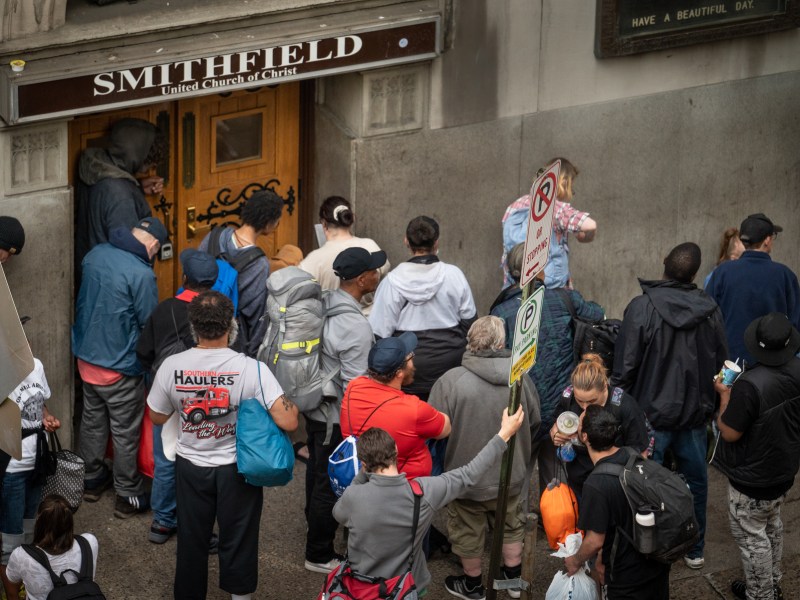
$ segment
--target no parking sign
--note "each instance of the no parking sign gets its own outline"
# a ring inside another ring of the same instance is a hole
[[[511,370],[509,376],[509,386],[511,386],[535,364],[536,353],[545,287],[541,286],[528,298],[522,304],[517,314],[512,346]]]
[[[560,170],[560,161],[556,161],[540,176],[534,182],[530,192],[531,200],[531,207],[525,246],[520,285],[525,287],[544,268],[549,259],[549,251],[555,200],[557,193]]]

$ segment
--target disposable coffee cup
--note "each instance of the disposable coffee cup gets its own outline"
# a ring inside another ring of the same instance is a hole
[[[571,436],[577,433],[579,424],[579,416],[573,412],[567,411],[558,416],[557,421],[557,429],[562,435]]]
[[[736,364],[732,361],[726,360],[719,374],[719,378],[722,383],[728,387],[732,386],[735,381],[741,373],[742,371],[741,367]]]

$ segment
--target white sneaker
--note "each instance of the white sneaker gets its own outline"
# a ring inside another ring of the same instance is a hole
[[[331,572],[339,566],[341,562],[341,558],[335,557],[329,561],[325,563],[316,563],[305,560],[304,566],[306,570],[314,572],[326,574]]]
[[[692,558],[688,556],[684,556],[684,561],[687,567],[694,570],[698,570],[704,568],[704,557]]]

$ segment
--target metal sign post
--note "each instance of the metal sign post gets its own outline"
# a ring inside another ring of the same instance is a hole
[[[531,207],[520,284],[523,288],[521,308],[517,315],[512,346],[512,363],[509,381],[511,386],[508,410],[509,415],[514,414],[519,406],[523,376],[535,362],[544,287],[534,292],[533,281],[537,273],[542,271],[549,259],[549,248],[554,208],[560,172],[560,161],[556,161],[537,178],[531,189]],[[509,580],[500,577],[500,564],[509,486],[516,439],[516,435],[510,439],[502,460],[488,575],[487,600],[495,600],[499,589],[521,589],[527,598],[531,582],[521,578]]]

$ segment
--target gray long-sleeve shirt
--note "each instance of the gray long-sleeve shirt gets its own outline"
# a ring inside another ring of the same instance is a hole
[[[362,471],[334,506],[333,515],[338,522],[349,528],[348,557],[354,570],[370,576],[390,578],[403,573],[408,563],[413,515],[414,497],[405,475],[390,476],[377,474],[366,474]],[[422,540],[432,521],[436,511],[460,496],[466,489],[475,484],[500,457],[508,445],[496,434],[469,464],[438,476],[417,478],[423,490],[417,533],[414,542],[414,556],[413,573],[418,590],[426,589],[432,579],[422,550]]]

